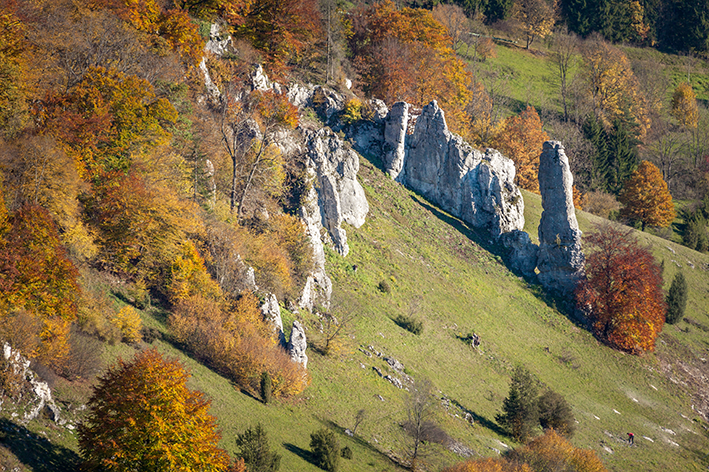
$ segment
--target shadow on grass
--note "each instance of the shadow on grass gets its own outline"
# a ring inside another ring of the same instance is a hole
[[[36,435],[24,427],[6,419],[0,419],[0,442],[17,457],[20,462],[35,472],[76,472],[82,462],[81,458],[73,451],[62,446],[53,444],[47,439]]]
[[[470,410],[455,400],[450,400],[453,404],[464,412],[471,415],[474,421],[474,422],[491,431],[499,435],[504,436],[509,436],[507,432],[503,429],[496,423],[490,420],[486,417],[471,410]]]
[[[502,244],[494,242],[491,235],[482,230],[468,227],[462,221],[443,212],[439,209],[425,201],[422,197],[417,195],[410,197],[418,204],[429,211],[439,219],[457,230],[466,237],[494,256],[496,256],[496,260],[502,264],[515,274],[523,278],[529,284],[529,288],[533,295],[552,309],[560,313],[580,328],[589,330],[589,326],[570,298],[546,291],[538,282],[535,277],[525,277],[510,267],[506,261],[508,257],[508,251]]]
[[[393,461],[391,457],[358,435],[351,435],[346,433],[347,428],[345,428],[336,423],[331,420],[320,419],[321,424],[334,431],[338,434],[343,436],[347,436],[349,440],[355,443],[359,446],[373,453],[381,456],[387,460],[393,465],[397,466],[396,462]]]
[[[313,465],[318,466],[313,455],[310,451],[301,448],[295,445],[288,443],[283,443],[284,448],[290,452],[298,456],[307,462]]]

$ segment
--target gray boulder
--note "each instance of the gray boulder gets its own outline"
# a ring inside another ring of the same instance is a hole
[[[359,159],[357,153],[346,145],[341,139],[328,128],[324,128],[314,132],[307,132],[308,163],[309,167],[314,169],[317,181],[318,204],[321,214],[322,226],[327,229],[336,249],[341,255],[346,256],[349,251],[345,230],[341,226],[343,221],[357,228],[364,224],[366,216],[369,210],[369,206],[363,189],[357,180],[357,173],[359,169]]]
[[[501,240],[504,246],[510,251],[508,257],[511,269],[519,273],[528,278],[534,277],[536,268],[539,250],[539,246],[533,243],[528,233],[519,230],[515,230],[503,234]]]
[[[539,183],[542,200],[543,211],[538,231],[540,244],[537,264],[539,281],[545,288],[570,297],[577,283],[584,275],[584,267],[585,257],[581,249],[581,232],[578,227],[573,200],[573,178],[569,168],[569,163],[562,144],[557,141],[548,141],[544,143],[539,166]]]
[[[308,357],[305,352],[307,348],[307,341],[304,328],[297,320],[293,322],[291,336],[287,346],[287,350],[290,356],[293,361],[302,364],[304,368],[307,368]]]

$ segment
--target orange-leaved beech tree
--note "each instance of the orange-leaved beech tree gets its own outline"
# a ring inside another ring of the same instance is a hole
[[[220,436],[216,428],[216,418],[209,414],[210,403],[201,392],[190,390],[186,385],[190,375],[178,361],[165,359],[155,348],[139,352],[131,362],[121,360],[101,377],[88,404],[88,416],[79,426],[79,446],[90,470],[131,471],[165,470],[182,471],[228,471],[229,458],[226,452],[218,447]]]
[[[365,92],[390,104],[400,99],[421,107],[436,98],[445,111],[448,123],[454,131],[465,135],[468,121],[465,110],[471,99],[472,78],[463,61],[457,58],[452,46],[452,39],[446,32],[446,28],[434,19],[431,12],[423,9],[404,8],[399,10],[391,0],[367,6],[363,4],[349,14],[352,30],[348,42]]]
[[[4,237],[0,233],[0,317],[8,316],[11,310],[23,309],[39,322],[37,326],[40,343],[35,352],[23,353],[31,357],[39,357],[51,365],[60,366],[69,349],[69,330],[71,322],[76,318],[78,308],[79,288],[77,281],[78,271],[60,242],[58,231],[48,212],[38,205],[26,204],[5,219]]]
[[[662,271],[647,248],[640,246],[632,234],[632,229],[625,230],[620,227],[606,223],[584,238],[594,250],[586,258],[586,278],[578,284],[575,294],[579,308],[587,313],[592,323],[594,334],[604,342],[615,348],[635,354],[654,350],[655,341],[662,329],[665,321],[666,306],[662,286]]]
[[[502,129],[495,138],[493,146],[514,161],[516,171],[515,183],[521,187],[532,192],[539,193],[539,184],[538,180],[539,160],[543,143],[550,138],[542,129],[542,122],[534,107],[528,106],[520,115],[508,118],[503,122]]]
[[[643,231],[647,225],[657,227],[668,227],[676,216],[672,197],[659,169],[649,161],[643,161],[638,168],[624,184],[618,199],[625,206],[621,210],[621,216],[635,222],[641,222]]]

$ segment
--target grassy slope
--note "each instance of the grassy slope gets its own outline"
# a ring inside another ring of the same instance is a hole
[[[314,381],[302,397],[266,406],[233,388],[230,383],[163,342],[155,343],[167,354],[181,358],[194,374],[191,385],[207,393],[213,400],[213,412],[219,419],[225,449],[235,453],[234,436],[259,421],[265,425],[273,446],[283,455],[282,470],[319,471],[308,460],[309,434],[322,426],[335,427],[342,443],[354,450],[354,460],[344,462],[342,471],[396,470],[396,466],[382,454],[391,451],[401,456],[406,444],[398,424],[405,419],[405,393],[379,377],[372,368],[392,372],[381,358],[367,356],[357,349],[369,346],[402,362],[415,379],[429,378],[450,407],[440,406],[437,416],[451,436],[484,457],[515,444],[501,433],[493,421],[508,390],[509,373],[514,364],[523,363],[545,384],[563,394],[572,403],[579,425],[573,444],[596,450],[611,470],[704,470],[709,462],[699,451],[709,450],[709,441],[692,411],[690,396],[661,373],[661,356],[679,341],[696,354],[707,348],[706,333],[696,329],[686,332],[667,326],[655,353],[639,358],[616,352],[598,344],[592,336],[535,296],[536,291],[507,270],[495,256],[481,248],[489,242],[385,177],[373,164],[363,160],[360,174],[372,209],[364,227],[347,229],[352,252],[346,259],[329,252],[328,265],[341,306],[358,307],[360,314],[340,356],[323,357],[310,348],[310,371]],[[707,273],[699,269],[709,258],[643,234],[661,255],[670,245],[678,254],[670,256],[683,265],[690,258],[697,268],[687,273],[693,293],[688,314],[708,326]],[[48,431],[55,455],[76,451],[76,441],[69,433],[36,420],[27,429]],[[412,312],[424,322],[424,333],[418,337],[398,327],[390,318]],[[462,459],[447,451],[435,447],[429,459],[434,470]],[[535,223],[540,215],[539,198],[525,193],[528,223]],[[352,428],[355,414],[362,407],[369,413],[353,440],[342,433],[343,428]],[[458,339],[474,330],[482,339],[480,350],[472,350]],[[61,385],[57,396],[76,405],[82,395]],[[130,355],[132,349],[115,345],[106,356]],[[631,449],[622,441],[629,430],[636,434],[637,447]],[[160,316],[146,316],[145,322],[164,329]],[[580,212],[579,222],[585,230],[594,218]],[[376,288],[382,279],[392,287],[387,295]],[[312,339],[316,338],[315,321],[305,318]],[[463,419],[465,409],[477,420],[472,426]],[[668,276],[674,271],[674,263],[666,262]],[[59,467],[49,469],[34,464],[34,470],[63,470]],[[286,324],[297,315],[285,312]]]

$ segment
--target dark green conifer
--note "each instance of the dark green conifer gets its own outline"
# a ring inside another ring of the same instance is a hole
[[[688,296],[688,288],[686,280],[682,272],[678,272],[673,279],[666,301],[668,306],[666,316],[666,322],[670,324],[675,324],[682,320],[684,317]]]
[[[498,423],[505,427],[511,436],[521,442],[525,442],[532,434],[533,430],[539,422],[539,416],[537,398],[538,389],[535,380],[530,372],[522,366],[517,366],[513,372],[508,397],[504,399],[502,413],[495,416]]]

